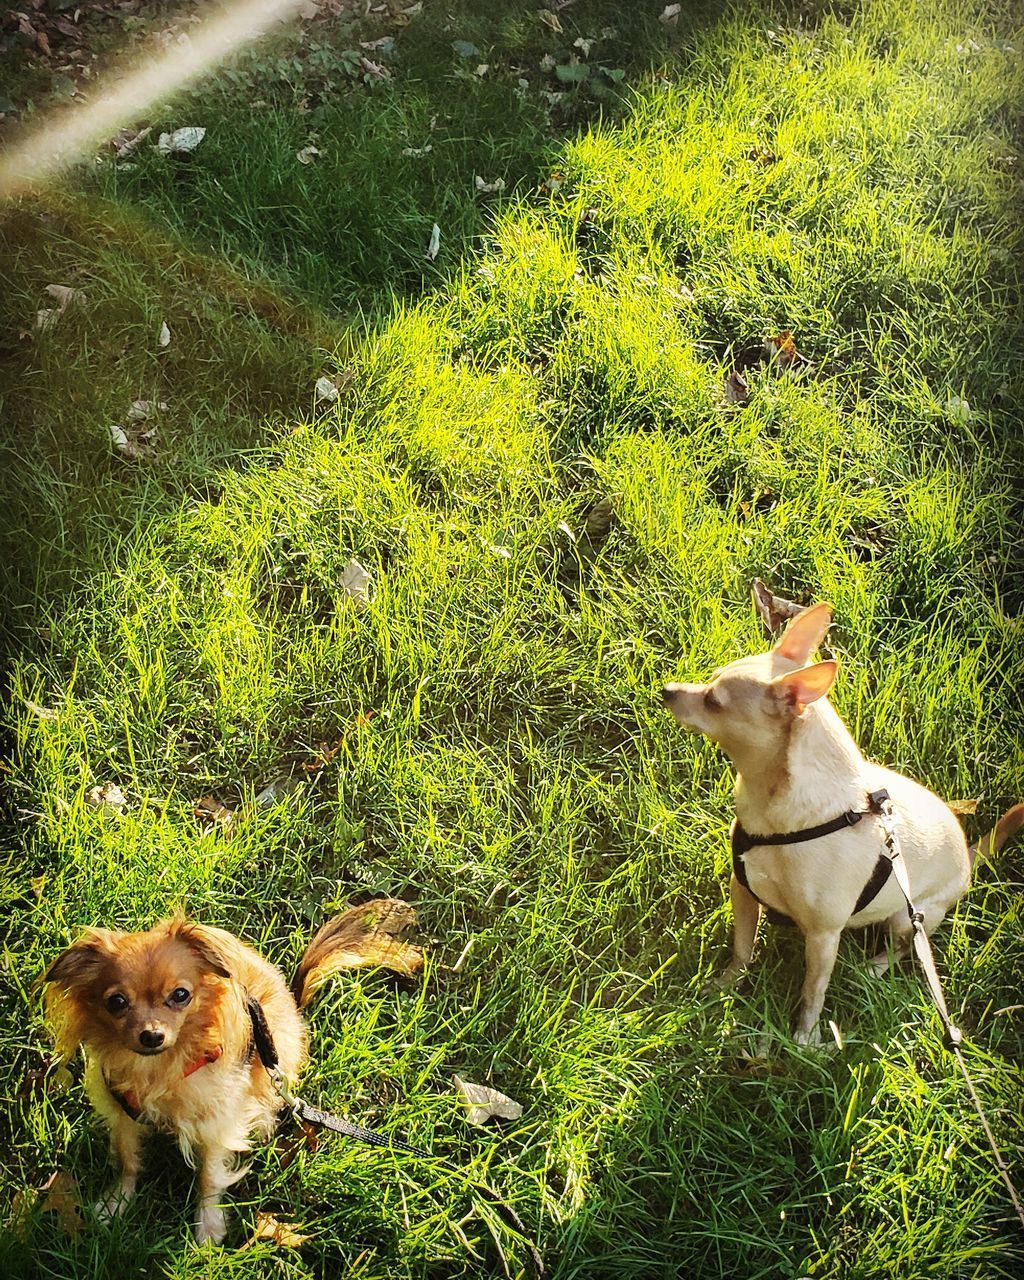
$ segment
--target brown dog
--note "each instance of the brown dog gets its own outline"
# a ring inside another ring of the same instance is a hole
[[[969,849],[957,818],[937,796],[913,780],[866,760],[826,697],[838,673],[834,660],[807,665],[831,624],[831,606],[819,603],[796,616],[771,651],[731,662],[704,684],[668,684],[663,699],[681,726],[718,742],[736,767],[733,881],[731,887],[734,923],[734,954],[719,983],[731,985],[750,963],[762,905],[796,923],[805,938],[806,972],[795,1038],[802,1043],[814,1041],[843,928],[886,922],[900,952],[910,946],[910,927],[905,901],[881,854],[883,834],[870,797],[884,789],[891,801],[913,894],[930,934],[968,887],[976,850]],[[983,843],[993,853],[1024,823],[1024,804],[1007,812]],[[880,974],[888,967],[888,951],[872,962]]]
[[[324,925],[305,951],[291,993],[281,972],[232,934],[176,916],[138,934],[93,929],[51,963],[44,975],[47,1013],[59,1048],[67,1058],[83,1045],[86,1053],[86,1087],[93,1105],[110,1127],[113,1150],[121,1170],[120,1183],[98,1210],[107,1217],[120,1213],[137,1187],[144,1138],[151,1126],[173,1132],[187,1161],[199,1165],[200,1203],[195,1228],[197,1241],[222,1241],[226,1229],[221,1193],[246,1172],[236,1166],[236,1156],[250,1149],[253,1138],[269,1136],[283,1102],[255,1049],[250,1001],[260,1007],[279,1055],[280,1070],[289,1087],[295,1084],[307,1057],[307,1031],[299,1012],[326,975],[342,967],[381,963],[407,973],[419,967],[420,952],[392,936],[415,920],[413,909],[398,899],[383,899],[352,909]]]

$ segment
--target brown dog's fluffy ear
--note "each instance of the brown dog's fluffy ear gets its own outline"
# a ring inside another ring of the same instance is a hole
[[[800,665],[805,664],[824,638],[832,621],[832,606],[827,603],[819,603],[803,611],[791,620],[782,636],[774,646],[773,651],[782,657]]]
[[[213,974],[228,979],[232,977],[228,959],[219,935],[220,931],[211,929],[178,915],[168,923],[168,931],[171,936],[177,936],[194,952]]]
[[[85,986],[95,978],[102,962],[110,954],[112,934],[99,930],[90,930],[80,939],[51,962],[39,980],[40,985],[53,984],[66,992]]]

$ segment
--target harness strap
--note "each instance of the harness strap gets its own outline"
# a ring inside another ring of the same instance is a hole
[[[844,830],[859,823],[864,816],[881,813],[880,804],[889,799],[887,791],[883,790],[868,794],[869,807],[864,810],[848,810],[837,818],[814,826],[787,833],[762,835],[750,835],[737,820],[733,824],[730,835],[733,871],[738,881],[764,908],[769,923],[784,926],[794,926],[795,922],[786,914],[762,902],[750,887],[743,857],[753,848],[766,845],[776,846],[802,843]],[[881,852],[872,873],[855,903],[851,916],[858,914],[876,897],[893,872],[893,862]]]

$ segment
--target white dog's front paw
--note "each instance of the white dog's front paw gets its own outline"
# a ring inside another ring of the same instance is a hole
[[[199,1212],[195,1229],[195,1237],[197,1244],[203,1244],[208,1241],[218,1244],[222,1243],[226,1234],[226,1217],[222,1207],[203,1207]]]
[[[794,1033],[794,1040],[796,1044],[803,1047],[820,1048],[824,1046],[824,1040],[820,1029],[820,1025],[816,1023],[810,1029],[797,1029]]]
[[[746,971],[747,966],[730,963],[721,973],[713,976],[702,987],[702,994],[709,995],[728,991],[735,987]]]

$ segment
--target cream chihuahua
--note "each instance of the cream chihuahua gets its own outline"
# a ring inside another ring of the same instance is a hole
[[[738,660],[715,672],[708,684],[668,684],[664,690],[664,701],[683,727],[719,743],[736,768],[731,895],[734,919],[733,955],[717,985],[733,984],[750,963],[761,909],[796,924],[804,936],[806,969],[795,1036],[799,1043],[814,1043],[843,928],[886,923],[898,954],[907,951],[912,936],[905,901],[884,855],[877,792],[890,797],[914,899],[930,935],[969,885],[976,849],[969,849],[957,818],[935,794],[908,778],[867,760],[826,697],[838,673],[834,660],[806,665],[831,625],[832,607],[822,602],[797,615],[771,651]],[[1008,811],[980,847],[995,853],[1024,823],[1024,804]],[[888,949],[871,961],[876,973],[884,973],[890,960]]]

